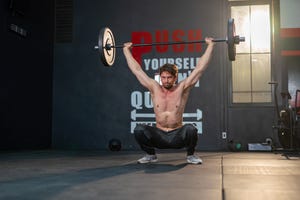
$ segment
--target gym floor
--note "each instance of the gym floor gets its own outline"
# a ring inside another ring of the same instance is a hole
[[[151,164],[137,164],[136,160],[142,156],[144,152],[129,152],[125,151],[115,152],[93,151],[50,151],[0,152],[0,200],[20,199],[37,200],[45,199],[62,200],[92,199],[111,200],[128,200],[141,199],[146,200],[167,199],[178,200],[176,199],[197,200],[201,199],[208,200],[242,200],[252,199],[259,200],[265,199],[280,200],[298,200],[300,195],[300,157],[298,153],[250,152],[196,152],[205,162],[201,165],[186,164],[185,151],[158,151],[159,162]]]

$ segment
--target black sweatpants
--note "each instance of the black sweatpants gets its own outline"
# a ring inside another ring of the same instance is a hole
[[[155,155],[155,148],[162,149],[174,149],[187,148],[187,155],[193,155],[197,144],[198,137],[197,133],[198,129],[191,124],[186,124],[180,128],[167,132],[152,126],[144,125],[139,123],[134,130],[135,138],[142,150],[144,150],[147,154],[151,155]]]

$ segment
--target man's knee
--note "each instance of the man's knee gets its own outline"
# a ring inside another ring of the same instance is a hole
[[[143,125],[139,124],[137,124],[134,130],[134,134],[139,134],[144,133],[145,129],[145,127]]]
[[[135,131],[144,131],[145,127],[143,124],[137,124],[134,130]]]
[[[183,132],[185,132],[185,136],[186,138],[190,138],[196,140],[197,140],[198,136],[198,131],[196,127],[194,125],[190,124],[186,124],[184,127],[185,131]]]
[[[145,139],[143,138],[147,137],[146,128],[144,125],[140,124],[139,124],[135,127],[134,131],[134,135],[137,140],[138,140],[141,138]]]
[[[197,129],[194,125],[190,124],[186,124],[185,127],[184,125],[186,133],[193,134],[197,134],[198,130]]]

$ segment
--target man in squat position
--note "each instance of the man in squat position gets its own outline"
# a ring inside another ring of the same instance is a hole
[[[137,161],[140,163],[157,162],[157,157],[155,153],[155,148],[165,149],[170,148],[187,148],[187,162],[194,164],[201,164],[203,160],[194,154],[198,137],[196,128],[191,124],[187,124],[183,125],[183,115],[190,91],[201,77],[207,67],[212,55],[214,43],[212,38],[204,38],[207,45],[205,52],[199,60],[196,66],[192,72],[188,77],[177,84],[176,83],[178,76],[178,69],[176,65],[172,64],[166,64],[159,68],[159,72],[161,81],[161,85],[155,80],[149,77],[142,69],[139,63],[132,56],[131,51],[132,43],[129,42],[124,44],[123,50],[128,66],[140,83],[150,91],[153,104],[156,121],[156,126],[141,125],[140,123],[134,130],[135,137],[142,150],[143,150],[148,154]]]

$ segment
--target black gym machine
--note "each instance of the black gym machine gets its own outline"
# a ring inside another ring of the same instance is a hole
[[[275,105],[276,116],[277,120],[276,124],[271,127],[277,131],[277,137],[281,147],[279,147],[273,144],[273,151],[294,152],[298,152],[300,146],[299,135],[299,131],[300,109],[299,100],[300,94],[300,90],[296,91],[294,106],[289,103],[292,98],[289,92],[280,92],[283,104],[281,108],[279,107],[277,94],[278,86],[278,82],[273,81],[268,83],[273,86],[273,90]]]

